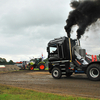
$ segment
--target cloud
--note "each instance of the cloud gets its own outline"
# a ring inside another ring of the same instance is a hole
[[[28,0],[30,1],[23,0],[23,2],[18,0],[18,2],[14,1],[9,0],[11,1],[6,3],[9,3],[6,5],[5,4],[1,6],[6,6],[6,9],[5,8],[3,15],[2,13],[1,21],[2,23],[1,24],[10,28],[16,29],[24,27],[33,26],[47,25],[58,24],[62,23],[64,15],[63,11],[64,12],[65,12],[64,9],[66,5],[63,3],[67,3],[67,2],[59,0],[60,1],[54,0],[56,1],[50,0],[52,1],[40,0],[42,1],[36,0]]]
[[[84,36],[82,36],[81,43],[83,48],[84,48],[88,51],[86,52],[92,55],[96,55],[100,54],[100,32],[99,25],[100,27],[100,22],[99,21],[97,22],[93,25],[89,27],[89,30],[85,32]],[[87,39],[87,37],[88,37],[88,38]]]
[[[47,53],[46,50],[48,42],[53,39],[56,38],[63,36],[66,36],[66,33],[64,29],[66,22],[65,22],[68,16],[69,12],[69,11],[73,10],[70,7],[70,0],[48,0],[50,1],[44,0],[4,0],[0,2],[0,57],[6,58],[9,62],[10,59],[14,61],[18,61],[29,60],[31,56],[32,57],[41,57],[42,52],[45,58],[47,57]],[[76,38],[76,33],[73,32],[72,37],[72,38]],[[82,43],[84,43],[84,39],[83,38]],[[86,47],[85,45],[83,46],[87,48],[88,48],[88,46]]]
[[[20,0],[22,1],[18,0],[16,1],[14,0],[4,0],[0,2],[0,38],[1,36],[0,43],[0,53],[1,57],[5,57],[8,61],[9,60],[11,59],[15,61],[22,60],[29,60],[29,56],[32,57],[30,56],[40,57],[42,52],[46,58],[47,57],[46,46],[47,48],[47,43],[53,38],[61,36],[62,32],[64,32],[64,29],[63,29],[68,12],[69,14],[69,9],[71,9],[69,6],[69,4],[70,0],[66,1],[67,0],[60,1],[62,0],[49,0],[51,1],[43,0]]]

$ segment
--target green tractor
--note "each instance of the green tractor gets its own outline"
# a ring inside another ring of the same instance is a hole
[[[36,59],[31,59],[28,65],[28,69],[30,70],[34,70],[34,68],[38,68],[40,70],[45,70],[45,62],[42,61],[42,58],[34,58]]]

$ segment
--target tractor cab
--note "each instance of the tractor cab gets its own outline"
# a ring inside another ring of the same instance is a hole
[[[42,58],[36,58],[29,60],[32,61],[37,65],[39,62],[42,62]]]

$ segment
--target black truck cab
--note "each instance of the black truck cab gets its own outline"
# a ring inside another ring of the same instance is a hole
[[[53,61],[66,60],[70,60],[70,53],[69,46],[69,42],[67,37],[60,37],[62,38],[57,38],[53,40],[51,40],[48,44],[47,50],[48,54],[48,57],[49,61]],[[77,40],[72,40],[71,38],[71,43],[72,47],[75,46],[75,41]]]

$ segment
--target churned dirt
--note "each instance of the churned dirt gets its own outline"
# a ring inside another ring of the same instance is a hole
[[[4,68],[0,68],[0,72],[1,72],[4,71],[2,72],[14,71],[20,70],[20,68],[16,65],[4,65],[5,67]]]
[[[28,89],[32,89],[37,91],[49,93],[53,93],[62,95],[66,95],[77,96],[83,97],[98,98],[100,99],[100,81],[92,81],[88,80],[87,76],[84,74],[74,74],[69,78],[68,79],[65,75],[64,77],[60,79],[56,79],[52,78],[51,74],[47,71],[36,71],[22,70],[24,71],[20,71],[5,73],[1,73],[0,76],[0,84],[4,84],[13,86],[18,87],[26,88]]]

